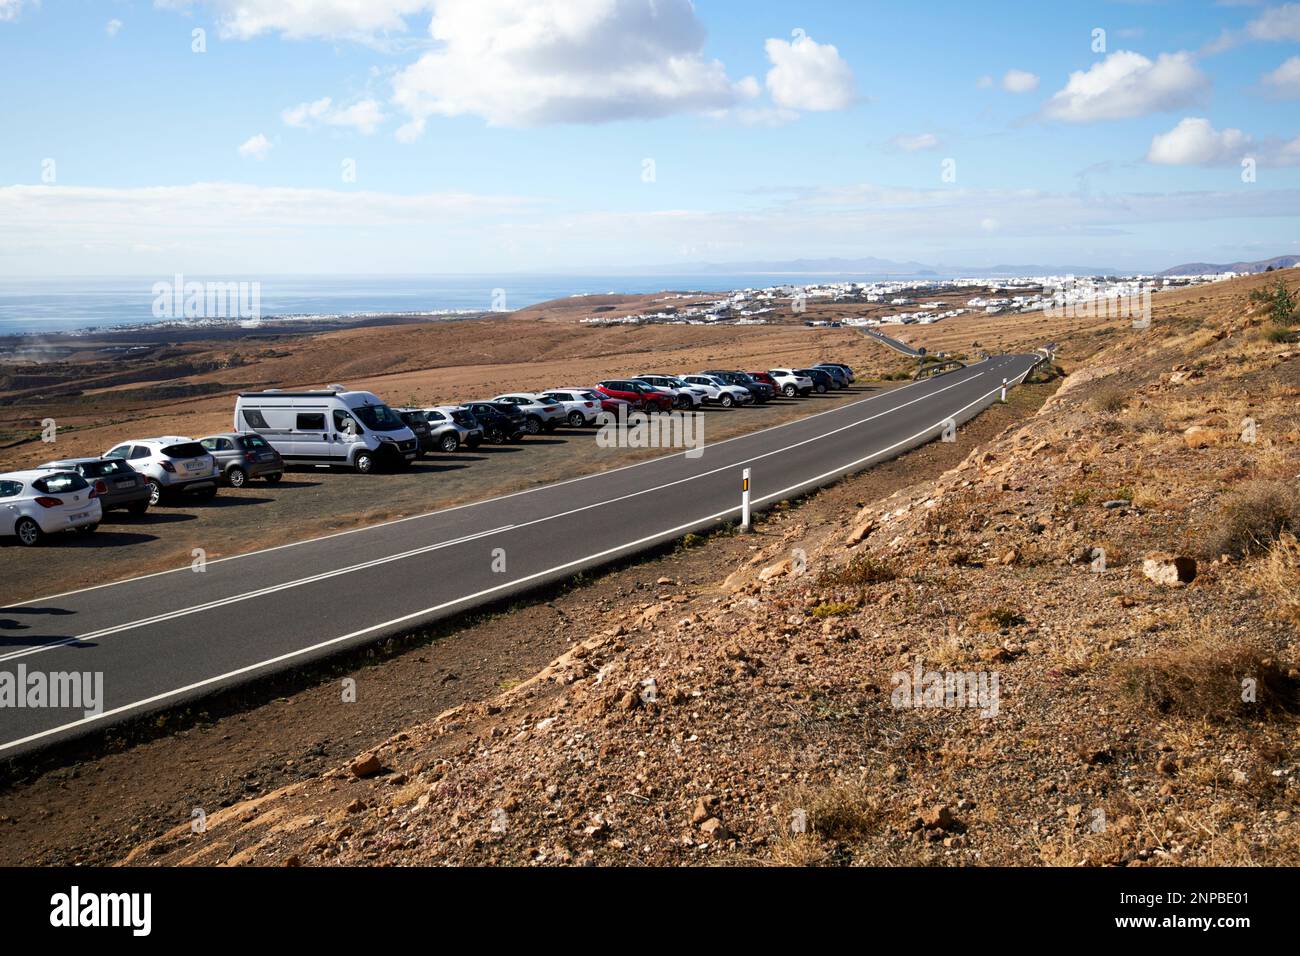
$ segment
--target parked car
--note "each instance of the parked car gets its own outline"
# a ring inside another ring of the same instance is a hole
[[[805,397],[812,393],[814,389],[814,383],[813,379],[792,369],[771,369],[769,373],[782,394],[788,397],[800,396]]]
[[[669,394],[643,382],[632,379],[602,381],[597,386],[597,391],[615,398],[619,398],[629,402],[634,408],[648,412],[661,411],[671,411],[674,405],[674,398]]]
[[[745,373],[758,382],[768,385],[772,390],[774,395],[781,395],[781,390],[774,378],[768,372],[762,371],[750,371]]]
[[[520,441],[526,433],[524,412],[516,406],[502,403],[478,402],[468,402],[464,407],[470,411],[483,429],[485,441],[495,444]]]
[[[566,420],[566,412],[558,403],[552,402],[532,393],[510,393],[493,398],[491,402],[509,404],[520,408],[525,416],[525,428],[528,434],[537,435],[544,431],[551,432]]]
[[[829,372],[820,368],[811,368],[807,369],[794,369],[794,374],[811,379],[813,383],[813,391],[819,394],[824,394],[835,388],[835,382]]]
[[[704,391],[706,402],[728,408],[754,402],[753,393],[747,389],[732,385],[713,375],[701,373],[681,377],[689,385],[700,388]]]
[[[137,516],[145,514],[149,506],[150,490],[145,478],[133,469],[127,462],[118,459],[78,458],[50,462],[40,466],[40,470],[63,471],[72,471],[84,478],[94,487],[103,513],[120,509]]]
[[[819,363],[819,367],[825,367],[832,366],[841,370],[844,372],[848,383],[853,383],[856,379],[855,373],[851,367],[842,363]]]
[[[285,468],[284,461],[276,450],[261,436],[255,433],[223,433],[201,438],[198,442],[213,456],[223,482],[233,488],[241,488],[251,479],[263,479],[272,484],[277,483],[283,478]]]
[[[653,373],[635,376],[637,381],[641,381],[666,391],[673,396],[676,407],[684,410],[697,408],[703,405],[705,400],[705,393],[703,389],[692,387],[682,380],[674,376],[668,376]]]
[[[102,509],[95,487],[75,471],[50,471],[39,469],[0,474],[0,535],[16,536],[21,545],[29,547],[39,544],[45,536],[67,530],[89,533],[95,531],[102,517]]]
[[[418,455],[418,440],[400,416],[371,392],[347,390],[343,385],[334,385],[323,391],[286,392],[278,390],[242,394],[237,398],[234,416],[235,432],[253,431],[263,436],[288,464],[305,465],[348,466],[363,474],[371,473],[377,465],[409,466]]]
[[[425,452],[434,450],[430,427],[425,413],[422,409],[396,408],[396,413],[415,436],[417,443],[417,459],[422,456]]]
[[[191,491],[209,499],[217,494],[220,475],[214,458],[199,442],[184,437],[171,436],[158,438],[130,440],[116,446],[104,454],[104,458],[123,460],[144,477],[149,487],[149,505],[156,505],[167,495]]]
[[[633,404],[627,400],[616,398],[592,388],[566,389],[589,398],[598,403],[602,411],[619,417],[621,409],[625,409],[624,414],[634,408]]]
[[[471,449],[477,448],[484,440],[484,430],[469,410],[458,406],[439,406],[423,409],[428,423],[433,444],[440,451],[448,454],[456,451],[462,444]]]
[[[834,387],[837,389],[847,388],[850,383],[847,374],[843,369],[836,365],[828,364],[820,364],[814,367],[821,369],[830,375],[834,383]]]
[[[750,392],[756,404],[764,404],[775,395],[775,388],[754,379],[746,373],[738,371],[726,370],[709,370],[705,373],[712,375],[731,385],[737,386]]]
[[[570,426],[575,428],[595,424],[601,409],[601,402],[589,393],[581,390],[563,389],[552,389],[541,394],[542,398],[560,405],[565,415],[565,419]]]

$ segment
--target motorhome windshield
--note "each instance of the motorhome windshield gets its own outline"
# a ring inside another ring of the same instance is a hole
[[[398,415],[385,405],[365,405],[352,409],[353,414],[369,429],[382,432],[394,431],[403,429],[407,426]]]

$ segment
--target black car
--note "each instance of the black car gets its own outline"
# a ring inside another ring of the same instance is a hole
[[[850,379],[845,371],[836,365],[824,363],[817,366],[827,372],[832,378],[837,389],[847,388],[850,383]]]
[[[423,453],[436,450],[431,428],[425,411],[417,409],[396,409],[397,413],[400,418],[415,435],[418,443],[417,457]]]
[[[496,445],[521,440],[526,433],[526,417],[522,409],[506,403],[484,402],[469,402],[462,406],[470,411],[474,418],[483,429],[485,440]]]
[[[711,370],[706,370],[706,374],[714,375],[728,384],[738,386],[746,389],[753,395],[755,404],[763,404],[773,398],[776,392],[775,388],[754,378],[747,373],[739,371]]]
[[[814,391],[819,394],[824,394],[837,387],[835,381],[827,370],[820,368],[807,368],[803,369],[795,369],[796,374],[811,378],[814,384]]]
[[[116,459],[81,458],[51,462],[39,467],[46,469],[75,472],[95,487],[103,512],[120,509],[126,510],[133,515],[144,515],[150,505],[150,491],[147,481],[125,461]]]

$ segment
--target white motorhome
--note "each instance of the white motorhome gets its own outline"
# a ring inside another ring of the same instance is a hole
[[[350,391],[340,385],[332,385],[323,391],[294,391],[274,390],[240,394],[237,399],[234,416],[234,427],[237,432],[257,432],[276,449],[287,464],[348,466],[364,474],[383,464],[402,467],[410,465],[418,455],[418,439],[402,419],[372,392]]]

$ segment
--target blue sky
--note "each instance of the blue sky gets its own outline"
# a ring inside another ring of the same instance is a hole
[[[688,0],[420,0],[0,0],[0,79],[6,92],[0,160],[0,275],[69,274],[611,271],[648,265],[870,256],[974,267],[1006,262],[1157,268],[1188,260],[1231,261],[1300,251],[1300,3],[860,3]]]

